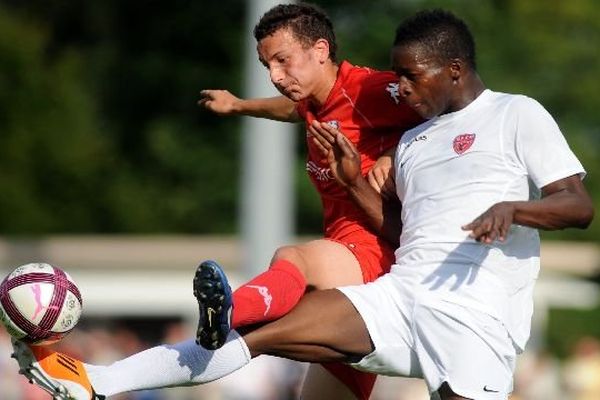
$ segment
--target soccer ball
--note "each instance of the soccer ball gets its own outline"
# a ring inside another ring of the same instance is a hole
[[[30,344],[39,345],[51,344],[60,340],[74,328],[80,317],[82,310],[82,298],[79,290],[72,278],[62,270],[45,263],[31,263],[18,267],[5,278],[0,285],[0,320],[12,337]]]

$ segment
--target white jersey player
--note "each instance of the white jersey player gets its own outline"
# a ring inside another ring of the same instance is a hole
[[[537,230],[528,226],[512,224],[504,240],[487,244],[476,241],[462,226],[485,212],[494,203],[528,201],[539,198],[541,188],[561,177],[584,177],[584,169],[570,149],[555,122],[539,103],[527,97],[484,90],[478,97],[462,109],[435,117],[406,133],[400,141],[395,160],[397,194],[402,202],[402,231],[392,272],[367,287],[340,288],[352,301],[365,321],[378,353],[365,358],[357,366],[389,375],[424,376],[430,388],[435,389],[447,381],[454,391],[468,398],[497,398],[510,392],[516,353],[522,351],[529,336],[533,303],[532,290],[539,271],[539,238]],[[468,366],[456,367],[456,352],[470,355],[463,360]],[[393,356],[409,349],[414,357],[403,358]]]

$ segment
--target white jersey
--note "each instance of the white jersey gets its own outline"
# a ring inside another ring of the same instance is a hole
[[[392,274],[414,283],[415,295],[433,302],[452,302],[483,311],[499,319],[506,327],[518,348],[523,349],[530,332],[533,285],[539,270],[539,237],[536,229],[513,224],[504,243],[481,244],[468,237],[469,232],[460,229],[497,203],[504,201],[525,201],[539,196],[540,188],[554,181],[577,174],[584,175],[584,169],[569,147],[554,120],[538,102],[525,96],[506,94],[485,90],[477,99],[461,110],[434,118],[405,133],[398,146],[395,163],[397,193],[403,204],[401,246],[396,252],[397,265],[392,268]]]

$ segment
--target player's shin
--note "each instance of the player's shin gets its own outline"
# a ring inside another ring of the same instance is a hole
[[[89,378],[97,392],[107,396],[132,391],[153,389],[177,386],[189,386],[207,383],[227,375],[246,365],[250,360],[250,353],[243,339],[235,331],[231,331],[225,345],[216,351],[209,351],[196,344],[194,340],[190,340],[173,345],[161,345],[133,355],[123,360],[116,362],[109,366],[85,365]]]

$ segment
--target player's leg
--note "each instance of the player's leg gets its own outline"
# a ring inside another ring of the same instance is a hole
[[[213,268],[210,261],[202,263],[197,271],[194,292],[199,301],[200,309],[200,317],[197,334],[198,343],[211,351],[222,345],[230,329],[235,329],[271,321],[284,315],[295,306],[307,289],[322,289],[363,282],[360,266],[350,250],[343,245],[334,241],[320,239],[303,244],[281,247],[275,252],[269,269],[238,288],[233,294],[233,309],[231,317],[227,314],[231,308],[230,299],[229,294],[224,292],[229,288],[213,287],[211,281],[219,285],[222,278],[218,276],[220,268]]]
[[[210,351],[196,345],[193,340],[171,345],[158,346],[136,354],[105,367],[86,364],[73,358],[49,352],[43,354],[23,344],[17,357],[22,371],[28,371],[27,377],[31,378],[38,375],[41,379],[34,379],[33,383],[42,386],[42,381],[49,382],[49,387],[65,394],[57,399],[72,400],[94,400],[99,396],[111,396],[123,392],[177,386],[188,386],[209,382],[229,374],[247,364],[251,354],[244,340],[232,330],[225,345],[215,351]],[[338,290],[313,291],[287,316],[264,326],[250,333],[255,357],[262,353],[286,356],[295,360],[323,362],[355,360],[372,351],[369,335],[361,318],[348,299]],[[73,370],[80,371],[86,372],[73,377]],[[65,357],[70,362],[64,363]]]
[[[21,373],[33,383],[49,392],[58,400],[98,400],[124,392],[179,386],[191,386],[213,381],[231,373],[250,362],[250,353],[244,341],[236,332],[232,330],[226,343],[217,351],[209,351],[196,344],[193,339],[172,345],[161,345],[148,349],[107,366],[91,365],[64,354],[53,352],[42,346],[30,346],[15,340],[13,357],[17,359]]]
[[[275,253],[268,270],[250,280],[233,292],[233,308],[231,317],[227,314],[230,310],[229,297],[225,287],[213,287],[211,282],[220,283],[219,268],[213,268],[210,261],[201,264],[196,274],[194,293],[199,300],[200,316],[197,333],[197,341],[206,349],[216,349],[223,343],[229,330],[267,322],[278,318],[285,314],[295,306],[306,290],[330,288],[343,285],[362,283],[362,274],[360,266],[350,250],[341,243],[320,239],[297,245],[280,247]]]
[[[440,400],[470,400],[467,398],[459,395],[453,392],[449,385],[447,383],[443,383],[439,390],[437,392],[437,396],[438,394]]]
[[[311,364],[308,370],[302,387],[301,396],[302,400],[317,400],[326,399],[353,400],[358,397],[350,388],[349,382],[345,380],[343,375],[339,372],[334,377],[332,369],[327,369],[321,364]],[[345,365],[349,368],[346,364],[336,363],[331,363],[331,365]],[[361,371],[353,370],[357,372]]]
[[[281,247],[275,252],[268,270],[239,287],[233,294],[233,300],[234,308],[232,318],[232,328],[270,321],[279,318],[293,308],[307,289],[326,289],[344,285],[362,283],[362,275],[359,263],[351,252],[342,244],[324,239],[318,239],[303,244]]]
[[[339,286],[362,284],[365,276],[373,278],[381,273],[385,265],[389,266],[393,254],[390,250],[388,256],[382,261],[381,246],[377,243],[368,243],[377,249],[376,254],[368,254],[370,259],[366,268],[362,268],[358,261],[356,252],[363,247],[360,243],[348,244],[330,240],[319,239],[299,245],[279,248],[274,255],[271,268],[242,286],[233,293],[233,328],[270,320],[278,318],[286,313],[296,304],[300,297],[298,284],[303,276],[308,289],[326,289]],[[210,298],[227,299],[226,293],[214,290],[211,280],[220,286],[219,272],[214,272],[211,266],[205,267],[208,271],[202,273],[202,264],[199,275],[207,274],[207,279],[196,282],[195,294],[199,295],[200,317],[198,332],[201,344],[208,348],[217,348],[220,338],[224,337],[228,330],[222,328],[225,324],[218,324],[219,320],[228,320],[226,313],[229,304],[215,306],[210,304]],[[346,365],[328,365],[326,375],[318,378],[316,374],[324,369],[312,370],[304,383],[304,387],[314,385],[319,391],[326,383],[332,388],[339,387],[337,398],[343,398],[350,392],[356,395],[347,398],[365,399],[369,397],[375,381],[375,376],[358,371]],[[302,277],[293,276],[293,267]],[[311,391],[306,388],[305,400],[310,400],[307,396]],[[211,315],[208,315],[209,306]]]
[[[361,316],[348,298],[341,291],[334,289],[310,292],[305,295],[295,308],[283,317],[247,334],[243,337],[253,357],[263,354],[279,356],[294,360],[308,362],[350,362],[357,361],[374,350],[365,324]]]
[[[378,375],[360,371],[344,363],[326,363],[321,367],[316,365],[309,370],[303,386],[303,400],[320,400],[319,393],[323,391],[323,386],[328,385],[329,392],[338,394],[333,398],[366,400],[370,398]],[[347,242],[338,242],[353,253],[360,266],[363,282],[351,282],[350,285],[369,282],[389,271],[390,266],[394,260],[394,253],[392,247],[376,238],[362,232],[358,232],[350,238],[347,238]]]
[[[54,363],[44,369],[44,378],[49,378],[55,387],[62,387],[63,372],[74,364],[84,368],[94,389],[101,395],[111,395],[127,391],[202,384],[227,375],[248,363],[251,355],[270,354],[307,362],[350,362],[366,359],[366,366],[376,366],[393,364],[392,372],[402,374],[410,372],[413,361],[410,355],[411,350],[406,344],[410,341],[402,334],[407,331],[406,315],[393,315],[398,308],[392,296],[386,293],[387,288],[378,281],[372,284],[345,288],[343,293],[338,290],[315,291],[309,294],[287,315],[248,334],[248,344],[232,330],[225,346],[216,351],[210,351],[196,345],[193,340],[170,346],[159,346],[139,353],[106,367],[88,365],[71,358],[68,365],[56,361],[60,357],[46,357]],[[24,362],[24,357],[17,357],[22,370],[29,370],[45,364],[34,353],[35,361],[31,363]],[[364,320],[374,329],[378,352],[372,352],[373,346]],[[352,302],[346,296],[349,288],[362,295],[360,306],[355,297]],[[382,322],[377,319],[382,312],[391,316],[391,321]],[[90,397],[71,396],[62,398],[73,400],[90,400]],[[378,357],[383,351],[384,355],[383,361]]]

